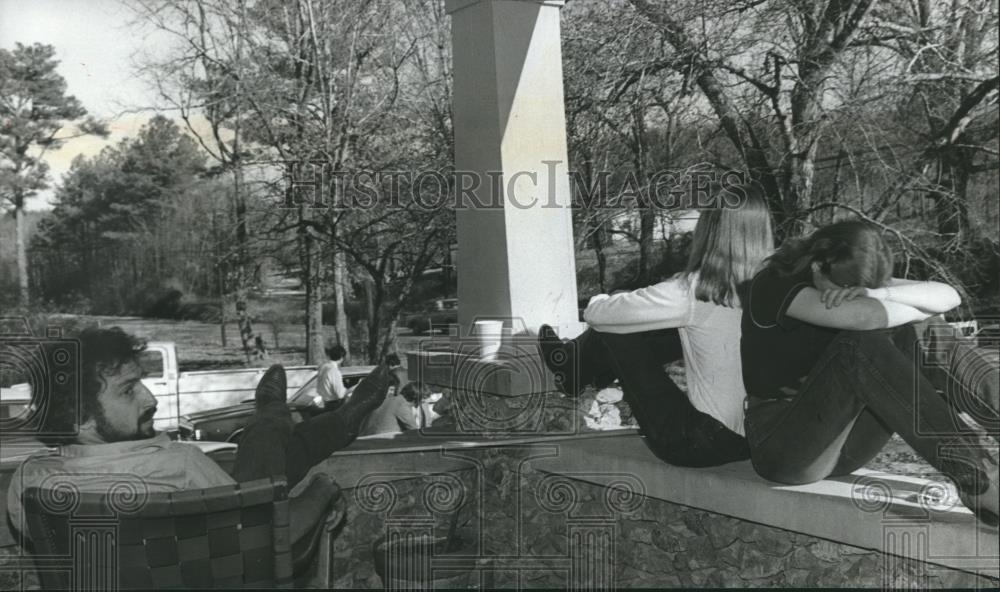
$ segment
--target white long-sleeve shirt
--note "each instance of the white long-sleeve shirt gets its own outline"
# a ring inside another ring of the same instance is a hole
[[[342,374],[339,368],[339,363],[334,361],[328,361],[319,366],[318,370],[317,383],[317,394],[325,401],[333,401],[343,399],[346,395],[346,388],[343,382]]]
[[[743,405],[746,394],[743,382],[740,349],[742,309],[696,300],[697,273],[687,277],[681,274],[657,284],[637,290],[613,295],[602,294],[592,297],[584,314],[584,319],[595,330],[608,333],[625,334],[677,327],[682,342],[689,397],[695,408],[716,418],[734,432],[743,435]]]

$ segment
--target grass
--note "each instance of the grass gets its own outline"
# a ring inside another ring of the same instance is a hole
[[[265,360],[255,360],[247,364],[238,327],[234,321],[225,325],[226,346],[222,345],[222,332],[219,324],[207,323],[196,321],[183,321],[129,317],[93,317],[104,327],[118,326],[127,332],[150,341],[167,341],[176,343],[181,371],[236,368],[267,365],[273,363],[281,363],[287,365],[305,365],[305,331],[303,326],[280,323],[259,323],[254,325],[254,330],[262,334],[270,356]]]
[[[127,332],[149,341],[161,341],[174,342],[177,347],[180,370],[186,371],[268,366],[274,363],[279,363],[289,366],[306,364],[305,327],[301,322],[255,322],[253,326],[255,332],[261,334],[268,350],[268,357],[263,360],[252,360],[248,364],[244,353],[238,327],[234,320],[225,325],[226,345],[223,345],[220,324],[197,321],[105,316],[60,317],[67,327],[91,323],[97,323],[104,327],[118,326]],[[401,352],[416,348],[421,338],[406,335],[406,330],[401,328],[397,346]],[[327,328],[329,338],[333,336],[332,328]],[[59,322],[50,322],[54,326],[59,326]],[[349,364],[361,363],[348,360]]]

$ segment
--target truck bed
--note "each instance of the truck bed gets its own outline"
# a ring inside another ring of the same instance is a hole
[[[161,430],[176,427],[180,416],[194,412],[228,406],[253,398],[255,389],[267,368],[248,368],[217,371],[204,371],[182,372],[178,377],[178,394],[158,397],[158,409],[155,418],[155,428]],[[291,396],[309,380],[316,372],[316,366],[286,367],[287,385],[287,396]]]

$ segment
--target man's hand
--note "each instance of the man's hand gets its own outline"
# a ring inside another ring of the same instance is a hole
[[[870,296],[868,288],[863,287],[848,287],[844,288],[826,289],[821,294],[821,299],[828,310],[839,306],[844,302],[853,300],[860,296]]]

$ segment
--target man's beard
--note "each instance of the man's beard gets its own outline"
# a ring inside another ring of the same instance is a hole
[[[134,429],[127,433],[112,426],[105,416],[103,408],[99,407],[95,417],[96,421],[96,429],[99,435],[104,441],[108,443],[146,439],[155,436],[155,430],[151,423],[148,428],[144,428],[143,424],[153,419],[156,411],[155,407],[144,413],[140,416]]]

